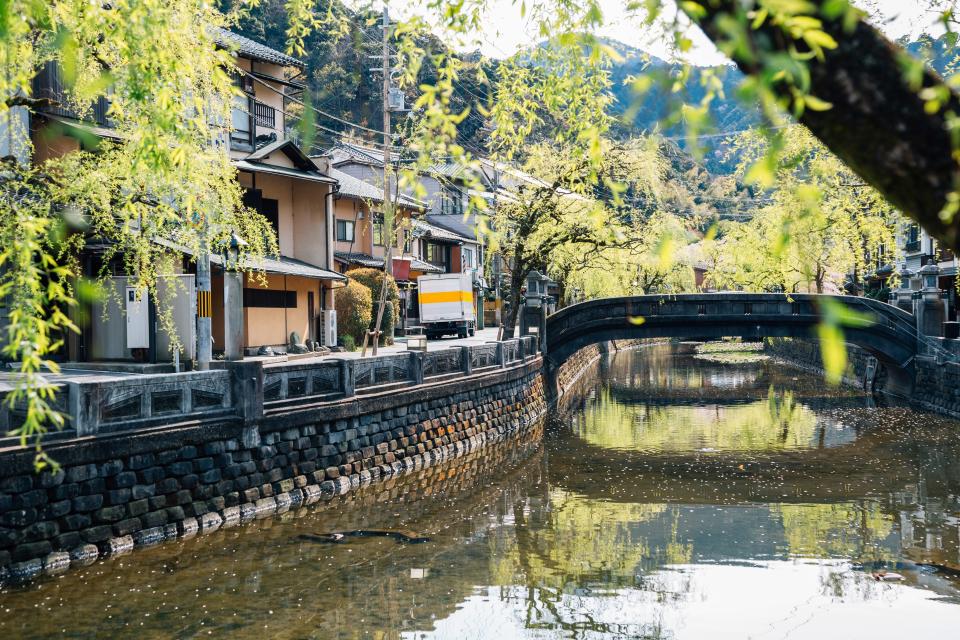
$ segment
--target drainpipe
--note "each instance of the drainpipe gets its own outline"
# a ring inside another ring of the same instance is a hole
[[[326,269],[332,272],[335,271],[334,254],[334,232],[335,224],[334,207],[335,185],[329,185],[325,200],[325,228]],[[324,309],[334,309],[333,287],[326,287],[324,295],[323,306]]]

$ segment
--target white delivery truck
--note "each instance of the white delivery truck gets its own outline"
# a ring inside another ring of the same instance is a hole
[[[449,334],[456,334],[462,338],[475,335],[476,317],[473,296],[473,278],[471,273],[448,273],[444,274],[426,275],[417,277],[420,321],[428,338],[435,338]]]

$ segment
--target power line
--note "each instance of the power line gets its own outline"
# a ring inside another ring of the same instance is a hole
[[[240,70],[245,74],[269,89],[296,104],[308,108],[325,117],[349,126],[381,136],[387,136],[386,132],[360,125],[321,110],[312,105],[309,105],[291,96],[285,92],[274,87],[267,82],[259,78],[244,70]]]
[[[733,131],[709,134],[702,134],[690,137],[685,135],[665,136],[656,136],[663,140],[679,141],[693,139],[704,139],[728,137],[754,131],[756,129],[745,129]],[[797,125],[791,124],[787,124],[768,127],[766,129],[777,130],[793,127]],[[653,134],[646,134],[652,136]]]

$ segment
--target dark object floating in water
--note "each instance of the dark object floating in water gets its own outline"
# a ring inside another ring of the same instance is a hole
[[[390,537],[399,542],[404,542],[413,544],[429,542],[430,538],[426,536],[422,536],[410,531],[386,529],[363,529],[351,531],[334,532],[322,534],[303,534],[297,537],[301,540],[324,543],[340,543],[345,541],[349,537]]]
[[[875,572],[871,574],[874,579],[878,581],[901,581],[905,579],[903,575],[893,572],[882,571],[880,572]]]

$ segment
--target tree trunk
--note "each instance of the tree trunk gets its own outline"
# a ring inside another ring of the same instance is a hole
[[[505,337],[513,337],[521,303],[521,290],[524,285],[526,273],[521,273],[522,269],[514,268],[511,273],[511,279],[509,292],[510,308],[506,319],[504,331]]]
[[[836,49],[826,50],[823,61],[813,58],[808,63],[811,82],[809,94],[832,103],[833,107],[825,111],[805,110],[800,121],[853,170],[873,186],[893,204],[954,250],[960,250],[960,214],[945,222],[939,216],[958,183],[958,164],[953,158],[946,113],[960,114],[960,99],[948,89],[949,103],[935,113],[927,113],[917,91],[908,85],[898,60],[905,52],[864,21],[858,21],[850,32],[845,30],[840,20],[824,20],[824,30],[838,42]],[[759,62],[773,54],[786,54],[791,46],[805,51],[804,45],[767,23],[756,30],[746,28],[755,57],[735,56],[734,61],[744,73],[756,76],[765,72]],[[729,40],[723,27],[732,15],[739,24],[747,24],[746,12],[757,8],[754,1],[744,3],[739,0],[716,0],[697,4],[707,13],[698,23],[714,42]],[[941,78],[927,68],[922,77],[923,87],[945,87]],[[821,8],[827,0],[813,0]]]

